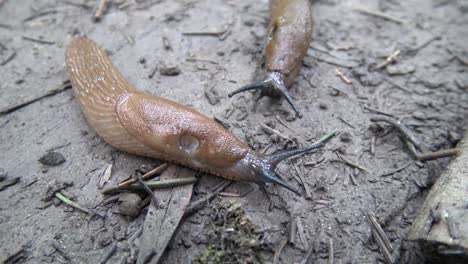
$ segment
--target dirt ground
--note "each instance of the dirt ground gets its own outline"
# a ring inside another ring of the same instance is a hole
[[[468,2],[463,0],[351,1],[326,0],[313,2],[314,26],[313,41],[300,75],[290,92],[305,117],[296,119],[286,102],[263,98],[256,103],[251,92],[228,99],[229,92],[262,76],[261,59],[268,21],[268,1],[176,0],[117,0],[111,2],[100,22],[93,22],[92,17],[98,1],[1,0],[0,9],[0,169],[8,178],[21,177],[20,182],[0,192],[0,261],[19,252],[21,263],[98,263],[115,244],[118,248],[107,263],[134,263],[139,247],[139,240],[129,240],[144,222],[146,208],[135,219],[118,214],[115,203],[98,207],[105,219],[89,216],[48,197],[52,188],[71,183],[63,192],[81,205],[92,208],[104,200],[98,188],[99,176],[106,165],[113,162],[113,175],[107,186],[112,186],[131,175],[140,167],[152,168],[160,162],[123,153],[109,146],[87,125],[70,89],[62,84],[68,79],[64,61],[64,51],[68,42],[77,34],[85,34],[111,53],[111,59],[132,84],[147,93],[169,98],[194,108],[224,123],[234,134],[260,152],[272,153],[277,150],[307,145],[336,128],[340,133],[321,150],[282,162],[277,171],[291,184],[301,190],[300,176],[312,194],[308,200],[277,186],[267,187],[274,205],[270,212],[268,198],[255,184],[235,183],[224,191],[241,197],[218,196],[211,205],[183,220],[168,247],[162,263],[191,263],[207,248],[213,211],[233,203],[239,204],[254,227],[261,249],[259,253],[265,263],[273,262],[274,253],[287,237],[290,218],[297,223],[297,242],[286,244],[279,257],[279,263],[301,263],[311,247],[310,263],[329,263],[329,241],[333,242],[335,263],[383,263],[384,258],[372,236],[368,214],[374,214],[392,243],[396,263],[421,263],[424,258],[415,246],[407,241],[408,230],[429,188],[449,163],[450,158],[426,162],[415,162],[398,134],[386,124],[373,125],[369,118],[383,113],[401,120],[431,151],[452,147],[462,134],[468,112],[468,26]],[[195,186],[194,199],[202,197],[222,180],[204,175]],[[58,166],[44,166],[38,160],[50,150],[61,153],[67,160]],[[395,61],[387,65],[381,64],[396,51],[400,51]],[[173,66],[179,68],[180,74],[169,76],[165,70]],[[362,168],[354,168],[340,159],[337,152]],[[222,32],[206,36],[193,36],[193,32]],[[373,15],[363,10],[384,13],[387,17]]]

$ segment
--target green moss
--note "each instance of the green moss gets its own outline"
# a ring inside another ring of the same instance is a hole
[[[212,212],[210,212],[211,220],[209,224],[205,226],[208,239],[208,246],[202,251],[200,255],[195,261],[196,264],[203,264],[208,263],[212,264],[225,263],[263,263],[260,253],[262,246],[257,237],[254,226],[246,215],[244,210],[237,204],[231,204],[225,207],[215,208],[211,208]]]

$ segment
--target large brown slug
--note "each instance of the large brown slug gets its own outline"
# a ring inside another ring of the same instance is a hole
[[[271,19],[269,27],[269,34],[265,50],[265,57],[268,74],[264,80],[256,82],[252,84],[244,86],[229,94],[229,97],[244,91],[260,89],[262,96],[266,95],[274,97],[284,97],[291,106],[297,115],[300,116],[299,112],[288,92],[287,88],[292,84],[299,73],[302,61],[306,54],[312,39],[312,19],[311,8],[309,0],[270,0]]]
[[[278,163],[286,158],[313,150],[322,145],[317,144],[301,149],[282,152],[269,156],[263,156],[255,152],[223,127],[214,121],[194,110],[167,99],[155,96],[145,95],[137,90],[120,74],[104,51],[98,48],[94,42],[81,36],[70,43],[66,51],[66,62],[74,93],[88,122],[105,141],[120,150],[135,154],[173,162],[201,171],[236,181],[252,181],[258,183],[272,182],[280,185],[298,194],[300,193],[283,181],[274,171]]]

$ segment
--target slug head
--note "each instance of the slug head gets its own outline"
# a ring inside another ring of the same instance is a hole
[[[284,82],[284,75],[279,72],[274,71],[269,73],[268,77],[264,80],[253,83],[242,87],[228,94],[228,97],[232,97],[234,95],[238,93],[250,90],[261,90],[261,97],[265,96],[276,97],[284,97],[293,109],[298,117],[302,117],[292,99],[288,91]]]
[[[303,148],[294,150],[279,152],[267,157],[261,157],[249,151],[244,158],[238,161],[234,167],[234,171],[238,176],[240,178],[247,181],[252,181],[259,184],[270,183],[275,183],[295,193],[300,196],[301,192],[297,190],[285,182],[275,171],[278,164],[282,161],[290,157],[308,152],[315,149],[319,148],[323,145],[321,144],[316,144]]]

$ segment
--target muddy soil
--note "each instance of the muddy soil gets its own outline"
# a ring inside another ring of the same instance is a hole
[[[123,153],[107,145],[86,123],[69,86],[64,61],[64,48],[75,35],[86,34],[109,52],[114,62],[132,84],[147,93],[169,98],[194,108],[224,123],[234,134],[260,152],[271,153],[281,149],[307,145],[334,129],[340,132],[323,149],[282,163],[277,170],[287,182],[301,189],[301,176],[311,195],[300,197],[277,186],[267,187],[274,206],[257,186],[246,183],[234,183],[224,191],[232,195],[218,197],[212,202],[215,207],[239,202],[252,223],[262,245],[260,253],[265,263],[273,262],[274,253],[288,236],[288,226],[291,219],[297,224],[296,243],[286,243],[278,259],[279,263],[300,263],[311,248],[310,263],[327,263],[332,240],[335,263],[382,263],[384,259],[372,235],[368,214],[375,216],[391,241],[395,262],[420,263],[425,260],[416,247],[407,241],[407,232],[428,190],[449,162],[450,158],[424,162],[415,162],[398,134],[386,124],[374,125],[369,118],[383,114],[400,119],[431,151],[452,147],[462,134],[468,112],[468,49],[468,4],[465,0],[351,1],[326,0],[313,2],[314,26],[313,41],[300,75],[290,92],[305,117],[297,119],[284,101],[263,98],[255,102],[255,94],[247,93],[231,98],[226,97],[229,92],[263,76],[262,53],[268,21],[268,1],[233,1],[211,0],[193,1],[113,0],[98,23],[92,17],[98,1],[2,0],[0,4],[0,169],[7,178],[21,177],[20,182],[0,191],[0,261],[12,256],[24,263],[97,263],[116,245],[116,249],[107,263],[134,263],[140,242],[134,234],[144,222],[146,208],[135,218],[119,214],[115,203],[97,206],[105,199],[98,188],[99,177],[108,164],[113,163],[112,178],[106,186],[113,186],[143,166],[148,170],[160,162]],[[210,206],[183,220],[167,249],[162,263],[191,263],[210,245]],[[52,191],[62,187],[64,194],[87,208],[96,207],[106,218],[92,217],[48,197]],[[195,187],[195,200],[221,182],[219,178],[203,175]],[[60,153],[66,160],[56,166],[43,165],[38,160],[51,150]],[[338,154],[359,165],[360,169],[343,162]],[[398,53],[395,60],[387,64],[385,59]],[[199,37],[188,33],[210,32]]]

